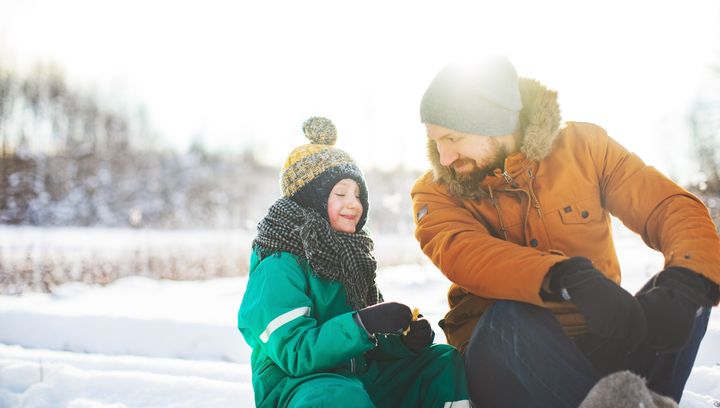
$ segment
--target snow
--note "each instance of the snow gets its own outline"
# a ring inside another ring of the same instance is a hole
[[[250,350],[235,327],[237,308],[244,292],[246,277],[219,278],[205,281],[181,281],[159,280],[136,276],[123,278],[105,286],[71,282],[57,287],[52,294],[30,293],[0,296],[0,407],[61,407],[84,408],[161,407],[254,407],[249,360]],[[436,324],[447,309],[445,297],[448,281],[430,263],[424,261],[381,267],[378,272],[378,283],[386,299],[403,302],[419,309],[433,323],[438,343],[446,340]],[[715,309],[680,407],[693,408],[720,406],[720,316]],[[623,286],[632,291],[637,289],[662,266],[662,256],[646,248],[640,239],[615,226],[619,229],[616,242],[624,275]],[[421,259],[409,236],[398,247],[410,252],[404,259]],[[378,248],[396,240],[400,237],[379,237]],[[102,234],[97,232],[94,239],[102,241]]]

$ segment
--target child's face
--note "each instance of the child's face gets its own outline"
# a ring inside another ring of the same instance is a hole
[[[327,206],[328,210],[328,217],[331,227],[337,231],[349,233],[355,233],[356,227],[363,213],[363,207],[360,201],[360,188],[357,182],[351,179],[343,179],[336,184],[332,189],[328,198]]]

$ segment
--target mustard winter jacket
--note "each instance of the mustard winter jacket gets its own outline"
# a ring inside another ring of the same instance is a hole
[[[534,80],[521,79],[520,87],[524,107],[521,113],[523,136],[520,151],[509,156],[505,162],[505,171],[498,169],[477,185],[465,185],[457,180],[440,163],[435,143],[427,143],[433,169],[418,179],[411,191],[416,225],[415,235],[423,251],[452,283],[448,295],[450,310],[442,323],[449,343],[463,350],[479,317],[494,299],[515,300],[551,308],[570,336],[584,332],[584,320],[571,303],[543,302],[539,295],[543,279],[551,266],[571,256],[586,256],[610,279],[620,284],[621,273],[612,238],[610,215],[618,217],[626,226],[640,235],[648,246],[663,253],[666,266],[683,266],[720,283],[720,241],[706,207],[694,196],[610,138],[602,128],[588,123],[567,123],[561,126],[556,94]]]

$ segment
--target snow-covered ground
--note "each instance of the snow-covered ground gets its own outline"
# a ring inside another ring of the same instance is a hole
[[[180,230],[152,230],[125,228],[56,228],[12,227],[0,225],[0,294],[16,294],[26,291],[55,291],[56,285],[70,281],[105,284],[115,279],[130,276],[141,276],[177,280],[204,279],[244,275],[247,271],[250,246],[256,232],[242,229]],[[405,234],[401,237],[397,235],[385,235],[377,237],[375,254],[380,266],[416,263],[424,258],[414,241]]]
[[[249,363],[250,351],[235,327],[237,308],[244,292],[246,277],[222,278],[206,281],[162,281],[129,276],[104,287],[75,283],[62,285],[51,294],[28,293],[12,296],[0,296],[0,407],[61,407],[84,408],[158,407],[249,407],[254,406]],[[444,277],[428,262],[381,267],[378,274],[379,285],[387,300],[397,300],[419,309],[435,324],[437,342],[445,341],[436,323],[446,311],[445,294],[448,284]],[[708,331],[683,397],[682,407],[720,407],[720,314],[714,309]],[[640,239],[621,230],[616,241],[624,273],[624,287],[635,291],[662,266],[662,257],[644,247]],[[401,247],[410,252],[417,251],[410,238]],[[392,240],[381,238],[377,240],[379,250]],[[418,257],[417,252],[403,256],[410,260]]]

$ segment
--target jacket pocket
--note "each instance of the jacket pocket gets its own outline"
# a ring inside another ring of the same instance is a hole
[[[566,224],[585,224],[591,221],[597,221],[602,219],[604,211],[597,197],[593,197],[565,205],[557,210],[563,223]]]

